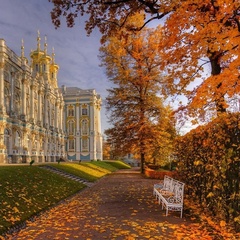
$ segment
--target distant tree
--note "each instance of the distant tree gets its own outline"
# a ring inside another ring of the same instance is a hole
[[[113,89],[108,89],[109,95],[106,100],[107,104],[107,109],[111,111],[110,120],[114,127],[105,132],[111,140],[112,144],[123,154],[132,153],[139,153],[141,161],[141,170],[144,171],[144,166],[145,158],[154,145],[154,140],[160,137],[158,127],[159,119],[165,118],[165,108],[163,104],[162,89],[163,77],[160,70],[161,58],[157,51],[161,38],[161,32],[159,28],[155,29],[145,29],[139,32],[127,32],[129,25],[137,26],[143,23],[144,16],[139,14],[128,19],[130,24],[114,35],[109,37],[107,42],[100,48],[102,64],[106,69],[106,73],[109,79],[114,85]]]
[[[103,158],[104,160],[108,160],[111,159],[111,147],[109,142],[107,142],[104,138],[103,141]]]

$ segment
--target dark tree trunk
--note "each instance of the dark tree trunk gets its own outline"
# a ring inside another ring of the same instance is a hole
[[[221,72],[221,68],[220,63],[221,53],[219,53],[213,52],[215,53],[211,53],[209,59],[210,57],[211,67],[212,69],[211,74],[214,76],[219,75]],[[214,93],[215,97],[216,95],[215,99],[216,109],[218,114],[221,113],[226,112],[225,101],[224,94],[219,95],[221,96],[217,96],[216,97],[217,93]],[[217,89],[220,89],[222,85],[222,82],[219,82],[218,86],[217,84]]]
[[[144,153],[141,153],[141,173],[143,173],[144,175],[145,171],[145,158]]]

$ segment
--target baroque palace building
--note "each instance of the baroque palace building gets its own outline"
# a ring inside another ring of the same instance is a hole
[[[102,146],[101,123],[100,111],[101,107],[101,98],[94,89],[83,90],[79,88],[75,87],[70,87],[62,86],[61,90],[65,103],[63,120],[65,125],[64,127],[67,139],[65,148],[67,152],[67,158],[70,160],[102,160]]]
[[[37,49],[30,52],[30,64],[24,54],[24,48],[23,43],[21,49],[21,56],[17,56],[6,44],[4,39],[0,39],[0,163],[26,163],[33,160],[36,162],[54,162],[61,159],[78,160],[102,160],[102,141],[100,123],[100,112],[101,100],[100,96],[96,94],[95,90],[83,90],[75,88],[58,87],[57,74],[60,67],[55,63],[54,52],[50,56],[47,52],[46,37],[43,51],[40,45],[41,38],[38,32],[37,43]]]

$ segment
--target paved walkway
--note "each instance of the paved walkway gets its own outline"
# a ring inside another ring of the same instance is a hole
[[[139,173],[139,169],[134,168],[130,170],[121,170],[101,179],[91,187],[85,189],[77,194],[73,197],[65,201],[39,217],[33,222],[29,222],[26,227],[19,232],[7,237],[7,239],[17,239],[24,240],[39,239],[44,240],[49,239],[53,240],[74,239],[89,239],[96,240],[107,239],[111,240],[152,239],[176,239],[176,229],[180,226],[188,226],[186,219],[179,218],[180,213],[173,213],[166,217],[165,214],[157,203],[152,194],[153,185],[158,180],[146,179]]]

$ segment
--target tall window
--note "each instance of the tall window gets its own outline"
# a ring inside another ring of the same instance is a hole
[[[9,90],[6,86],[4,89],[4,92],[5,104],[6,111],[9,115],[10,109],[10,95]]]
[[[75,143],[74,139],[69,139],[69,150],[75,150]]]
[[[88,121],[85,119],[83,119],[82,122],[81,126],[82,124],[82,133],[83,135],[87,135],[88,133]]]
[[[15,145],[16,147],[20,147],[20,135],[18,131],[16,131],[15,136]]]
[[[72,120],[68,122],[68,131],[70,135],[73,135],[75,131],[75,124],[73,120]]]
[[[74,116],[74,111],[73,107],[72,107],[68,109],[68,116]]]
[[[5,128],[4,135],[4,143],[6,147],[7,151],[8,152],[10,148],[10,135],[8,130],[6,129]]]
[[[51,115],[51,125],[54,126],[55,112],[53,108]]]
[[[34,107],[34,117],[37,121],[38,117],[38,105],[36,101],[35,100]]]
[[[27,135],[27,145],[28,149],[31,149],[31,144],[30,137],[31,136]]]
[[[27,119],[29,117],[30,111],[30,102],[29,95],[27,95],[26,102],[26,113]]]
[[[87,115],[87,108],[82,108],[82,115]]]
[[[19,94],[15,94],[15,111],[18,116],[20,113],[20,98]]]
[[[88,151],[88,138],[83,138],[82,141],[82,150],[84,151]]]

